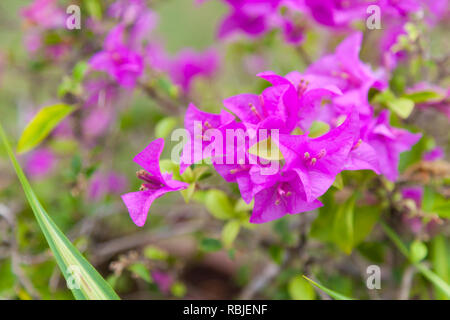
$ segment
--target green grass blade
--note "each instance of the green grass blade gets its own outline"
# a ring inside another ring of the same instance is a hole
[[[96,270],[82,255],[72,244],[56,225],[47,213],[40,203],[32,189],[10,146],[5,132],[0,124],[0,136],[23,188],[24,192],[42,231],[53,253],[61,271],[68,283],[72,283],[71,289],[76,299],[85,300],[102,300],[119,299],[118,296],[111,287],[101,276]]]
[[[312,284],[326,293],[331,297],[336,300],[354,300],[354,299],[341,294],[330,289],[322,285],[303,275],[303,278],[307,280]]]
[[[388,236],[394,243],[402,254],[416,267],[416,269],[436,287],[446,295],[448,300],[450,298],[450,285],[435,273],[422,263],[418,262],[412,262],[410,255],[409,250],[396,233],[385,223],[381,221],[381,224],[385,232]]]

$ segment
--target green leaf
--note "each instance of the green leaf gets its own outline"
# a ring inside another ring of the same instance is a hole
[[[183,180],[179,172],[180,172],[180,169],[178,164],[169,159],[161,159],[159,163],[160,165],[161,172],[170,173],[172,174],[172,178],[179,181],[183,181]]]
[[[167,77],[160,77],[156,83],[159,90],[160,89],[168,95],[173,98],[177,98],[179,95],[179,88],[172,83]]]
[[[216,189],[212,189],[207,192],[205,200],[205,205],[208,211],[216,218],[222,220],[226,220],[234,217],[234,213],[233,207],[228,197],[225,192]]]
[[[344,185],[342,175],[340,172],[336,177],[336,178],[332,186],[333,186],[339,190],[343,190],[342,189]]]
[[[355,197],[351,196],[343,205],[341,205],[338,209],[333,222],[333,227],[334,241],[340,248],[343,251],[347,254],[350,254],[353,248],[354,240],[354,213]]]
[[[220,241],[216,239],[210,238],[205,238],[201,240],[200,247],[203,251],[208,252],[214,252],[219,250],[222,249],[222,245]]]
[[[195,183],[191,183],[188,188],[180,191],[181,195],[182,195],[184,200],[185,200],[185,203],[189,203],[193,196],[196,189],[196,185]]]
[[[236,238],[239,233],[240,229],[240,222],[237,220],[232,220],[228,222],[227,222],[224,227],[221,235],[223,244],[225,248],[230,248],[232,244]]]
[[[446,295],[447,299],[450,299],[450,285],[443,279],[433,272],[427,267],[423,264],[419,262],[415,262],[411,260],[411,256],[408,249],[396,233],[385,223],[381,221],[381,224],[386,234],[397,247],[402,254],[408,259],[409,259],[419,272],[439,289],[442,293]]]
[[[152,260],[166,260],[168,257],[169,256],[167,252],[158,248],[154,246],[147,246],[144,250],[143,252],[145,257]]]
[[[359,245],[371,232],[373,228],[378,221],[382,211],[382,208],[378,206],[362,206],[355,208],[354,216],[354,231],[353,246]]]
[[[23,132],[18,144],[17,151],[20,154],[31,150],[44,140],[57,125],[67,116],[74,111],[74,108],[68,105],[62,104],[58,104],[50,106],[42,108],[27,126]]]
[[[134,263],[128,267],[128,269],[140,278],[141,278],[148,283],[152,283],[153,282],[152,278],[148,269],[144,264],[140,263]]]
[[[56,260],[58,265],[68,284],[76,284],[71,286],[72,292],[76,299],[103,300],[120,299],[111,287],[73,245],[60,230],[53,221],[42,206],[31,187],[11,148],[1,125],[0,126],[0,135],[4,145],[18,177],[21,183],[27,199],[32,210]]]
[[[79,61],[74,67],[72,71],[72,77],[75,83],[80,83],[84,78],[88,70],[89,65],[88,64],[86,61]]]
[[[268,252],[271,258],[276,264],[281,265],[283,261],[285,254],[285,253],[284,249],[280,246],[276,245],[272,245],[271,247],[270,245]]]
[[[410,254],[412,262],[419,262],[421,261],[427,256],[428,250],[425,244],[418,240],[416,240],[411,243],[410,248]]]
[[[433,268],[437,275],[441,278],[448,283],[450,278],[450,274],[449,261],[450,255],[449,248],[446,244],[446,238],[442,235],[438,235],[432,240],[431,247],[431,257]],[[445,293],[438,288],[438,299],[446,299]]]
[[[439,93],[431,91],[422,91],[418,92],[415,92],[407,94],[406,93],[403,97],[413,101],[413,102],[417,104],[420,103],[430,102],[442,99],[443,98]]]
[[[88,12],[90,15],[98,20],[101,20],[102,18],[102,8],[101,4],[99,0],[85,0],[84,3],[85,7],[86,7]]]
[[[327,123],[319,121],[313,121],[309,130],[309,132],[308,136],[312,138],[315,138],[321,136],[326,133],[330,130],[330,126]]]
[[[381,208],[372,206],[364,206],[355,208],[356,195],[349,198],[345,203],[338,205],[333,201],[333,197],[331,193],[326,193],[323,198],[324,206],[319,209],[319,216],[313,222],[310,232],[310,236],[325,242],[336,244],[345,253],[350,254],[354,247],[358,245],[369,235],[377,221],[381,213]]]
[[[271,144],[273,143],[272,142],[271,138],[267,138],[269,139],[262,140],[250,147],[248,151],[251,154],[259,157],[266,160],[277,161],[283,160],[284,159],[282,154],[276,143]]]
[[[301,276],[294,276],[289,282],[288,287],[288,291],[292,299],[297,300],[314,300],[316,296],[315,290],[311,284]]]
[[[334,291],[314,281],[303,275],[303,278],[307,280],[315,286],[320,289],[326,293],[331,297],[336,300],[353,300],[353,299]]]
[[[173,117],[165,117],[158,122],[155,127],[155,137],[158,138],[166,138],[172,131],[176,126],[177,124],[177,119]]]
[[[408,118],[409,116],[412,112],[414,108],[414,102],[407,98],[402,98],[404,97],[400,98],[397,98],[390,100],[387,101],[387,106],[394,112],[399,116],[404,119]]]

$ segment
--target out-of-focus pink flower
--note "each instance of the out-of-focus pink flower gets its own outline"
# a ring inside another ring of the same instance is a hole
[[[380,113],[378,117],[369,121],[362,130],[362,137],[376,152],[379,164],[380,171],[389,181],[395,181],[398,177],[398,166],[400,153],[411,149],[411,147],[419,141],[422,135],[420,133],[414,134],[406,130],[393,127],[389,125],[389,111],[385,110]]]
[[[21,12],[22,17],[24,18],[26,22],[32,25],[36,25],[44,29],[62,28],[64,25],[66,17],[63,10],[60,8],[58,6],[57,0],[35,0],[28,6],[22,9]]]
[[[169,56],[162,45],[158,42],[154,41],[149,43],[146,49],[145,60],[146,64],[150,66],[154,70],[161,72],[166,71],[170,69],[171,61]]]
[[[91,182],[88,191],[88,196],[91,200],[95,201],[99,201],[105,196],[109,194],[114,195],[119,195],[124,192],[127,188],[128,182],[125,176],[112,172],[107,173],[97,172],[91,180]]]
[[[31,30],[25,34],[24,37],[24,42],[26,50],[31,53],[35,53],[41,48],[42,44],[42,36],[40,31],[35,30]]]
[[[172,277],[169,273],[156,270],[155,270],[151,272],[151,275],[154,281],[155,282],[162,293],[167,294],[169,291],[174,281]]]
[[[83,106],[84,116],[82,120],[83,137],[89,141],[98,137],[104,133],[108,128],[111,122],[115,119],[117,111],[113,106],[114,101],[118,98],[118,90],[117,86],[104,80],[93,80],[85,83],[84,88],[88,94],[88,98]]]
[[[403,221],[406,225],[410,227],[411,231],[416,234],[420,233],[422,231],[433,232],[440,223],[440,219],[436,216],[432,216],[429,221],[425,222],[420,215],[410,215],[410,213],[405,213],[403,216]],[[417,209],[422,209],[422,204],[424,193],[424,188],[421,186],[414,186],[410,187],[406,187],[402,189],[402,198],[407,199],[413,200],[415,204]]]
[[[89,61],[89,63],[92,69],[106,72],[122,86],[128,88],[134,88],[137,80],[142,74],[143,70],[143,60],[140,54],[127,47],[124,43],[124,25],[119,25],[110,31],[104,43],[104,49],[93,56]]]
[[[170,74],[172,81],[180,86],[184,92],[188,92],[194,79],[197,77],[211,77],[217,71],[219,64],[219,57],[215,50],[211,49],[201,52],[196,52],[190,49],[185,49],[178,53],[178,54],[171,63],[170,70]]]
[[[354,21],[363,19],[366,15],[366,11],[368,4],[367,2],[359,0],[349,0],[345,1],[335,0],[325,0],[321,1],[309,0],[303,0],[309,14],[315,19],[315,21],[327,27],[340,28],[348,27]]]
[[[50,173],[56,163],[56,158],[54,154],[48,149],[44,148],[40,148],[33,151],[28,155],[25,161],[25,172],[29,175],[31,179],[38,179],[43,177]]]
[[[400,37],[407,35],[404,23],[395,21],[393,21],[385,31],[380,41],[380,47],[382,55],[382,62],[385,67],[389,70],[393,70],[397,66],[398,62],[405,58],[407,54],[404,50],[397,50],[396,45],[399,41]]]
[[[114,18],[121,19],[124,24],[130,24],[134,23],[139,16],[142,12],[142,11],[146,9],[146,5],[144,0],[118,0],[113,3],[108,9],[108,14]]]
[[[333,104],[338,108],[344,108],[352,106],[357,110],[359,114],[366,117],[370,117],[373,112],[373,108],[369,105],[368,94],[370,88],[375,88],[382,91],[387,85],[382,70],[373,72],[369,65],[361,61],[359,57],[363,36],[361,32],[356,32],[345,39],[337,46],[333,54],[327,54],[309,66],[304,74],[320,77],[322,82],[335,85],[342,91],[343,95],[333,98]]]
[[[428,152],[424,154],[423,159],[427,161],[433,161],[438,160],[444,158],[445,154],[443,149],[441,147],[437,146]]]

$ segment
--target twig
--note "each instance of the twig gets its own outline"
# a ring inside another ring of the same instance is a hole
[[[416,272],[414,266],[409,266],[406,270],[403,276],[401,285],[398,297],[399,300],[408,300],[409,298],[411,288],[413,279]]]
[[[115,254],[124,251],[160,240],[194,232],[202,228],[203,224],[202,222],[198,223],[187,223],[170,230],[150,234],[147,230],[139,233],[128,236],[126,236],[103,243],[99,244],[93,249],[95,262],[96,265],[106,260]]]
[[[274,263],[269,263],[256,278],[253,279],[244,289],[240,295],[238,299],[245,300],[253,299],[252,298],[255,294],[263,288],[278,274],[280,270],[280,266]]]

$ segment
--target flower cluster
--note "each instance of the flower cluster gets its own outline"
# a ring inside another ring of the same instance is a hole
[[[355,33],[343,41],[336,49],[335,53],[324,56],[302,73],[295,71],[283,76],[268,71],[257,75],[272,84],[260,94],[242,94],[225,99],[223,103],[226,109],[219,114],[206,113],[191,104],[185,114],[185,128],[190,138],[182,151],[180,168],[182,172],[190,165],[209,157],[216,171],[228,182],[237,183],[244,201],[249,203],[254,199],[254,206],[250,221],[254,223],[262,223],[277,219],[287,214],[294,214],[315,209],[322,205],[318,198],[330,188],[339,173],[345,170],[371,170],[394,182],[398,176],[399,153],[407,150],[419,140],[422,135],[410,133],[406,130],[393,127],[389,124],[389,111],[383,110],[377,116],[368,99],[368,93],[370,88],[383,89],[386,85],[381,72],[375,72],[358,58],[363,34]],[[178,190],[187,186],[162,176],[157,165],[162,143],[158,139],[134,159],[151,174],[137,173],[144,182],[142,191],[123,196],[135,224],[143,225],[151,202],[164,193]],[[282,155],[275,159],[250,151],[263,141],[277,146]],[[240,130],[248,139],[238,139],[237,143],[225,133],[229,130]],[[312,137],[313,126],[321,122],[327,129],[316,137]],[[276,170],[266,171],[267,167],[273,160],[279,163]],[[271,130],[269,135],[262,139],[257,133],[263,130]],[[224,158],[234,160],[223,162]],[[258,161],[249,161],[256,157]]]
[[[258,37],[274,29],[282,30],[286,43],[297,45],[302,42],[306,29],[313,22],[335,31],[347,31],[369,19],[371,14],[376,14],[380,25],[376,28],[383,29],[379,44],[382,49],[382,62],[388,69],[393,69],[399,60],[405,57],[406,53],[401,44],[407,34],[407,24],[416,17],[421,19],[429,25],[434,25],[448,15],[448,0],[427,1],[423,0],[405,0],[401,1],[383,0],[325,0],[321,1],[311,0],[224,0],[230,8],[230,12],[223,20],[218,29],[218,38],[223,39],[239,32],[251,37]],[[196,1],[200,3],[205,1]]]

